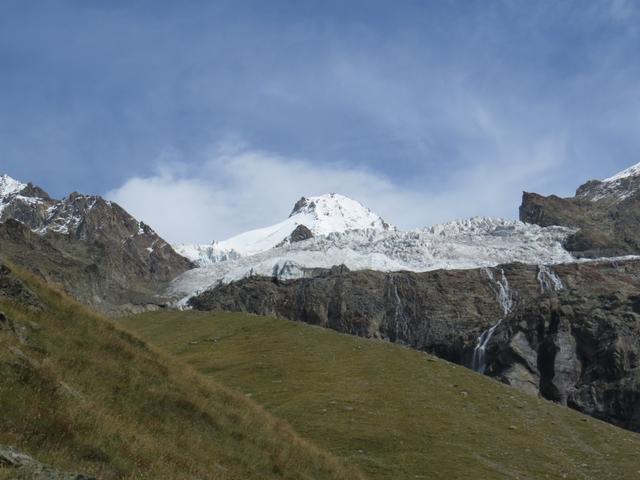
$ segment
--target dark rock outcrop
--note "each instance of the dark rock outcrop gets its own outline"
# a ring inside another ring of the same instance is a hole
[[[298,225],[294,230],[289,237],[289,242],[294,243],[302,241],[313,238],[313,234],[309,228],[304,225]]]
[[[305,197],[301,197],[294,205],[294,206],[289,216],[290,217],[291,217],[300,212],[304,209],[308,207],[313,208],[313,202],[311,202]]]
[[[96,480],[96,478],[81,474],[64,472],[57,470],[50,466],[40,462],[12,447],[0,445],[0,466],[13,469],[16,475],[12,478],[28,480]]]
[[[324,270],[313,277],[290,281],[275,281],[271,278],[253,277],[218,287],[192,299],[193,308],[205,310],[222,309],[277,316],[324,326],[346,333],[389,340],[431,353],[460,364],[471,366],[474,349],[481,333],[502,319],[488,345],[486,355],[486,373],[525,391],[545,397],[623,427],[640,432],[640,261],[606,262],[560,265],[550,268],[519,264],[510,264],[490,269],[446,270],[421,273]],[[506,294],[511,302],[509,314],[505,316],[500,300]],[[502,274],[508,291],[500,293]]]
[[[292,233],[275,246],[280,247],[293,243],[300,242],[314,237],[313,232],[309,228],[301,224],[296,226]]]
[[[6,299],[11,301],[28,307],[32,309],[39,310],[41,309],[42,305],[36,294],[12,273],[11,269],[5,265],[0,264],[0,299]]]

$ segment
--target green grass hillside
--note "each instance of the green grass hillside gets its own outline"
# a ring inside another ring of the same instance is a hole
[[[0,444],[10,445],[58,469],[96,475],[100,479],[341,479],[361,478],[359,474],[297,436],[289,425],[268,413],[251,400],[200,375],[187,365],[155,350],[31,277],[21,273],[18,278],[4,270],[0,273],[0,310],[7,316],[0,319]],[[0,478],[15,478],[11,470],[0,467]]]
[[[161,312],[121,319],[127,328],[183,359],[214,380],[232,387],[260,403],[277,416],[289,422],[302,436],[359,468],[371,479],[614,479],[640,478],[640,435],[625,431],[540,399],[526,395],[466,369],[396,345],[349,336],[305,324],[270,318],[229,313]]]

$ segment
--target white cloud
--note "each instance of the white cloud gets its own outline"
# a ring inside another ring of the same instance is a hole
[[[498,143],[498,158],[480,159],[474,167],[452,173],[440,188],[408,188],[377,172],[340,163],[318,164],[303,160],[286,158],[275,154],[237,147],[218,149],[198,166],[176,163],[161,163],[154,175],[143,178],[131,178],[120,187],[107,193],[106,197],[117,202],[137,217],[150,225],[170,242],[205,243],[280,221],[288,215],[296,200],[301,197],[333,192],[341,193],[360,201],[400,228],[414,228],[471,215],[515,216],[522,186],[525,181],[555,166],[563,154],[563,142],[544,141],[523,148]],[[484,116],[482,121],[488,125],[489,117]]]

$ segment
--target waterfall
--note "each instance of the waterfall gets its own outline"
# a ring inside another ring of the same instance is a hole
[[[492,326],[483,332],[478,339],[477,345],[474,349],[472,363],[472,369],[479,373],[485,373],[486,367],[486,348],[495,331],[505,317],[510,313],[513,308],[513,296],[507,279],[502,269],[501,272],[501,278],[496,282],[492,271],[488,269],[483,269],[489,279],[496,283],[497,287],[497,300],[500,305],[504,315]]]
[[[497,282],[498,288],[498,300],[503,311],[504,316],[508,315],[511,311],[513,307],[513,302],[512,293],[507,279],[504,273],[504,270],[501,270],[501,279]]]
[[[564,285],[562,281],[554,271],[550,267],[546,265],[540,264],[538,268],[537,280],[540,285],[541,293],[545,293],[545,291],[558,291],[563,289]]]
[[[486,369],[486,347],[493,334],[496,329],[501,323],[502,319],[500,319],[497,323],[482,333],[478,340],[478,343],[474,350],[472,364],[472,369],[477,372],[483,374]]]
[[[394,320],[396,341],[398,341],[401,337],[408,338],[408,322],[404,314],[404,307],[401,300],[395,280],[395,276],[393,274],[389,276],[390,282],[393,288],[393,291],[395,303]]]

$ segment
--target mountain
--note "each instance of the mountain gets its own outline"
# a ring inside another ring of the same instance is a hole
[[[58,201],[38,187],[0,176],[0,256],[0,303],[0,355],[0,406],[0,478],[6,478],[7,461],[25,451],[34,469],[46,464],[108,478],[174,478],[183,474],[201,478],[359,478],[359,472],[343,466],[342,460],[381,478],[405,477],[422,476],[429,465],[435,478],[462,478],[470,473],[487,478],[625,478],[637,469],[628,435],[540,400],[539,396],[626,429],[640,432],[640,257],[633,254],[638,211],[637,167],[605,180],[582,185],[574,198],[542,197],[521,207],[522,219],[536,218],[537,223],[480,217],[409,231],[396,230],[361,204],[336,194],[301,199],[284,222],[205,247],[185,247],[199,268],[118,205],[95,196],[74,193]],[[40,280],[58,285],[91,308],[112,314],[148,311],[143,315],[114,321],[127,323],[149,318],[140,334],[162,333],[167,345],[206,372],[225,377],[244,394],[233,395],[86,310]],[[297,437],[290,428],[256,409],[249,396],[291,421],[305,436],[340,458],[334,458]],[[282,317],[384,342],[341,337],[312,328],[291,331]],[[220,324],[207,312],[157,311],[174,300],[198,310],[232,310]],[[415,351],[428,352],[515,387],[520,393],[455,365],[431,359]],[[275,315],[278,319],[255,318],[246,314]],[[14,266],[23,266],[41,279],[29,276]],[[504,449],[485,440],[499,437]],[[552,463],[560,450],[564,457],[560,464]]]
[[[290,243],[250,256],[239,256],[188,271],[176,278],[170,288],[170,296],[180,298],[203,291],[221,282],[226,283],[252,275],[275,277],[281,280],[305,277],[312,274],[315,269],[343,265],[352,270],[400,271],[405,270],[418,272],[442,269],[458,269],[484,267],[517,261],[530,264],[567,262],[575,260],[562,246],[573,230],[562,227],[541,227],[512,220],[478,217],[411,231],[404,231],[388,228],[353,230],[313,237],[304,241]]]
[[[365,230],[388,231],[394,229],[379,216],[358,202],[342,195],[333,193],[312,197],[302,197],[294,206],[292,211],[287,219],[271,226],[246,232],[223,241],[207,245],[175,245],[176,251],[201,266],[246,256],[258,254],[276,247],[291,244],[317,236],[354,230]]]
[[[520,209],[520,219],[525,222],[536,224],[541,226],[560,225],[578,229],[576,233],[567,238],[566,248],[576,256],[583,257],[599,257],[635,254],[640,253],[640,163],[604,180],[591,180],[578,188],[574,197],[563,198],[553,195],[545,197],[534,193],[524,192]]]
[[[149,308],[165,302],[161,294],[170,281],[193,266],[188,260],[178,254],[147,225],[135,219],[117,204],[96,196],[73,193],[61,200],[52,199],[42,188],[20,182],[3,174],[0,178],[0,254],[6,259],[32,270],[48,280],[59,284],[67,291],[86,304],[105,313],[112,313]]]
[[[603,201],[611,204],[620,202],[638,193],[640,189],[640,163],[628,168],[602,181],[592,180],[577,189],[576,196],[587,199],[593,202]]]
[[[638,246],[640,230],[640,164],[602,181],[592,181],[580,187],[573,198],[543,197],[525,192],[520,221],[480,218],[454,222],[410,232],[357,230],[320,236],[250,256],[231,260],[185,272],[170,285],[174,296],[198,294],[180,303],[204,310],[229,310],[276,316],[316,324],[350,334],[384,339],[434,354],[496,378],[529,393],[542,396],[622,427],[640,432],[640,378],[638,371],[640,352],[640,259]]]

